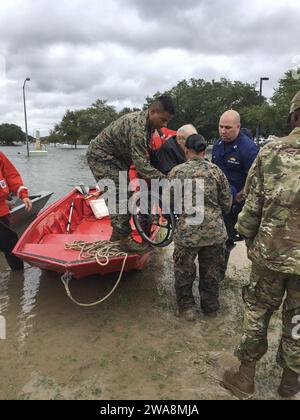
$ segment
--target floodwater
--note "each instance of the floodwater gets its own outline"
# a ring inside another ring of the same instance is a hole
[[[0,399],[91,399],[95,400],[140,399],[177,400],[234,399],[230,393],[221,387],[220,382],[225,368],[238,365],[232,353],[241,336],[243,311],[241,287],[249,276],[249,265],[243,244],[239,244],[232,257],[229,276],[221,287],[221,315],[215,319],[206,319],[200,314],[197,323],[189,324],[175,316],[176,307],[173,284],[172,259],[172,246],[167,249],[154,251],[150,262],[144,271],[127,273],[111,298],[98,307],[84,309],[73,304],[66,295],[59,275],[27,266],[24,272],[13,273],[8,270],[4,258],[0,256]],[[94,182],[85,160],[85,149],[63,149],[49,148],[47,156],[26,158],[26,148],[1,148],[18,168],[31,192],[54,191],[53,202],[69,191],[76,184],[83,183],[88,185]],[[276,392],[280,372],[274,363],[279,332],[279,317],[273,321],[270,337],[270,351],[262,363],[257,376],[259,381],[255,398],[262,399],[278,399]],[[116,282],[117,274],[105,277],[95,276],[71,282],[71,290],[77,300],[87,303],[97,300],[107,294]]]
[[[31,193],[36,193],[40,191],[52,191],[54,194],[50,201],[55,201],[71,190],[72,187],[81,183],[88,185],[94,185],[94,179],[88,167],[85,157],[86,151],[86,147],[83,146],[76,150],[74,148],[52,147],[48,147],[48,154],[44,156],[33,156],[28,159],[27,154],[26,147],[2,147],[2,145],[0,150],[4,152],[13,163],[17,167],[23,178],[25,185],[29,187]]]

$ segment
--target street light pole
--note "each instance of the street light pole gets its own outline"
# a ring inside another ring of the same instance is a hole
[[[27,153],[27,157],[29,157],[29,146],[28,135],[27,118],[26,107],[25,90],[25,86],[27,81],[30,81],[30,78],[26,78],[23,85],[23,93],[24,109],[25,123],[26,139]]]
[[[259,106],[261,106],[262,98],[262,91],[263,81],[267,81],[270,79],[267,77],[261,77],[260,79],[260,83],[259,100]],[[260,131],[260,124],[258,124],[256,132],[256,137],[258,145],[259,145]]]

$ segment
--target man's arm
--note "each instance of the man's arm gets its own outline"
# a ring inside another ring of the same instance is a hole
[[[259,150],[256,144],[251,140],[251,142],[246,146],[248,146],[246,150],[244,151],[242,160],[244,173],[248,176],[248,174],[259,152]],[[246,197],[245,193],[245,189],[244,187],[241,191],[237,192],[236,196],[235,197],[235,201],[240,204],[244,202]]]
[[[218,198],[220,206],[224,215],[228,214],[231,210],[232,205],[233,201],[232,194],[232,190],[224,173],[217,166],[216,169],[218,173]]]
[[[136,170],[143,178],[148,179],[157,179],[166,177],[164,174],[153,167],[150,162],[149,149],[147,143],[146,133],[145,130],[137,129],[132,133],[131,138],[131,154],[132,160]]]
[[[17,196],[22,199],[28,197],[28,189],[23,185],[23,181],[18,171],[15,167],[5,155],[2,155],[3,165],[3,173],[5,177],[9,190],[16,196]]]
[[[23,185],[23,181],[21,176],[16,168],[3,153],[1,157],[3,161],[3,174],[7,183],[9,189],[14,195],[19,197],[24,203],[27,211],[30,211],[32,207],[31,201],[28,196],[28,188]]]
[[[243,168],[246,175],[248,175],[249,171],[258,155],[259,151],[259,150],[256,144],[251,140],[249,140],[250,143],[248,144],[246,149],[243,154]]]
[[[237,231],[243,236],[248,239],[254,239],[258,233],[261,222],[262,212],[264,201],[263,179],[262,170],[262,162],[259,154],[252,167],[249,172],[245,187],[246,201],[245,205],[242,212],[240,213],[236,227]]]

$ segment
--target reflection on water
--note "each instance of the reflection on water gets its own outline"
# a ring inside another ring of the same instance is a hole
[[[0,315],[4,316],[7,320],[10,338],[15,335],[19,344],[22,345],[32,326],[32,322],[35,316],[35,312],[34,312],[38,294],[40,281],[40,270],[32,268],[28,268],[23,272],[12,272],[2,273],[0,277]],[[2,264],[0,268],[3,269]]]
[[[33,156],[28,159],[26,155],[26,147],[1,147],[1,151],[5,153],[17,168],[20,172],[24,180],[25,185],[29,187],[31,193],[37,193],[40,191],[54,191],[51,202],[55,201],[68,192],[72,187],[81,183],[88,185],[94,185],[94,180],[86,161],[86,148],[74,149],[63,149],[52,147],[48,147],[48,154],[45,156]]]
[[[40,270],[34,268],[25,270],[24,280],[22,293],[20,301],[20,312],[18,318],[17,337],[20,344],[24,343],[25,340],[28,335],[33,322],[34,317],[36,316],[34,312],[35,307],[40,284]]]
[[[7,309],[9,304],[8,287],[9,277],[9,273],[0,273],[0,315],[4,315]]]

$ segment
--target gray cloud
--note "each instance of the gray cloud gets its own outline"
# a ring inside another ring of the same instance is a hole
[[[40,127],[43,134],[61,119],[66,109],[77,109],[91,105],[97,98],[106,99],[119,107],[127,105],[134,106],[142,105],[144,98],[156,92],[168,89],[183,79],[194,78],[216,79],[223,77],[254,83],[261,76],[269,76],[271,81],[264,86],[266,94],[271,95],[279,77],[287,70],[293,67],[299,55],[298,42],[300,6],[296,1],[266,0],[262,2],[255,0],[250,4],[245,0],[228,3],[221,0],[204,1],[198,0],[151,0],[109,0],[90,0],[86,3],[82,0],[2,0],[0,4],[0,62],[0,122],[14,122],[23,126],[22,95],[22,84],[27,75],[32,79],[26,87],[31,128]]]

